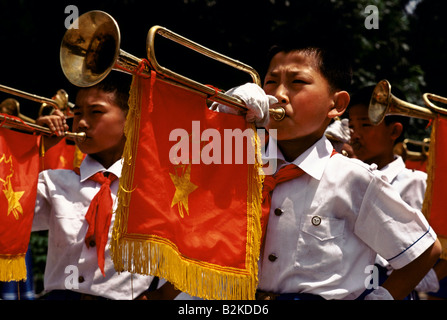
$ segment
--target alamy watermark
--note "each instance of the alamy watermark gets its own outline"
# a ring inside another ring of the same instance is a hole
[[[65,278],[65,280],[64,285],[67,290],[79,289],[79,271],[77,266],[71,265],[69,265],[65,267],[64,273],[69,275]]]
[[[379,271],[377,266],[375,265],[369,265],[365,267],[364,272],[367,276],[365,279],[364,284],[366,289],[377,289],[379,286]]]
[[[365,28],[369,30],[374,29],[379,29],[379,9],[374,5],[369,5],[364,8],[364,13],[368,15],[365,19],[364,24]],[[68,15],[65,20],[64,23],[66,29],[78,29],[79,27],[78,23],[79,11],[78,7],[75,5],[67,5],[64,11]]]
[[[365,18],[364,24],[365,28],[369,30],[374,29],[379,29],[379,9],[374,5],[369,5],[365,7],[364,13],[369,15]]]
[[[266,155],[266,129],[261,129],[254,130],[250,128],[243,130],[238,128],[234,129],[223,129],[223,134],[219,130],[212,128],[207,128],[202,131],[200,127],[200,121],[192,121],[191,131],[181,128],[174,129],[170,132],[169,141],[176,142],[169,150],[169,160],[173,165],[186,164],[249,164],[262,163],[261,154]],[[262,175],[273,175],[276,171],[276,161],[268,161],[264,160],[262,171]],[[269,130],[270,143],[276,143],[276,130]],[[256,153],[255,139],[258,139],[259,153]],[[269,148],[273,153],[276,153],[276,148]],[[270,154],[269,157],[276,158],[276,154]]]
[[[75,5],[67,5],[64,11],[68,15],[65,20],[64,23],[66,29],[78,29],[79,27],[78,21],[79,15],[79,10],[77,6]]]

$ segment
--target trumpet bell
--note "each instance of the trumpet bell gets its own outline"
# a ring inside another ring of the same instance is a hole
[[[67,79],[73,84],[80,87],[87,87],[92,86],[104,79],[113,68],[120,52],[120,44],[121,38],[119,28],[117,22],[107,13],[100,11],[91,11],[78,17],[78,28],[69,28],[65,34],[62,41],[60,51],[60,61],[63,72]]]
[[[391,84],[386,80],[381,80],[376,86],[372,94],[368,110],[368,115],[371,122],[374,126],[380,124],[387,115],[397,115],[420,118],[422,119],[429,120],[434,118],[435,114],[431,109],[412,104],[395,97],[391,92]]]
[[[371,122],[376,125],[382,122],[387,113],[391,98],[391,86],[389,82],[385,80],[381,80],[376,86],[373,92],[370,102],[368,110],[368,115]]]

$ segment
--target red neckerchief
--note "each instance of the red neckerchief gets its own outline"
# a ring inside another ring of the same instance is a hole
[[[98,265],[104,277],[105,275],[104,269],[105,253],[105,249],[108,239],[109,230],[113,211],[113,199],[112,201],[110,186],[113,181],[117,179],[115,175],[111,173],[106,177],[103,172],[98,172],[88,179],[101,184],[101,188],[92,200],[85,216],[85,218],[89,225],[85,239],[85,243],[88,248],[96,246],[97,250]],[[75,168],[74,171],[79,175],[80,173],[79,168]]]

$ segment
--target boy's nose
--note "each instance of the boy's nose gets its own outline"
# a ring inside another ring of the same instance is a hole
[[[78,131],[83,131],[88,128],[88,124],[86,120],[83,118],[79,120],[76,125],[74,125]]]
[[[350,131],[350,137],[351,141],[354,141],[360,139],[360,135],[358,130],[355,130],[351,128]]]
[[[274,95],[278,100],[279,102],[285,104],[283,103],[288,103],[289,99],[288,98],[288,92],[285,86],[283,85],[279,85],[276,90]]]

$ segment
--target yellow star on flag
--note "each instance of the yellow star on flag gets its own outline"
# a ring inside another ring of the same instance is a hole
[[[13,191],[11,181],[9,180],[7,184],[7,188],[3,190],[8,202],[8,211],[7,215],[8,215],[12,212],[17,221],[19,218],[19,213],[23,215],[23,209],[19,201],[22,196],[23,196],[24,192],[25,191],[19,191],[17,192]]]
[[[169,173],[172,181],[174,183],[176,190],[174,196],[172,200],[171,207],[178,204],[179,213],[182,218],[184,217],[184,213],[183,208],[185,209],[187,214],[189,215],[188,198],[190,193],[197,189],[198,187],[190,181],[191,165],[190,163],[186,169],[183,175],[180,175]]]

